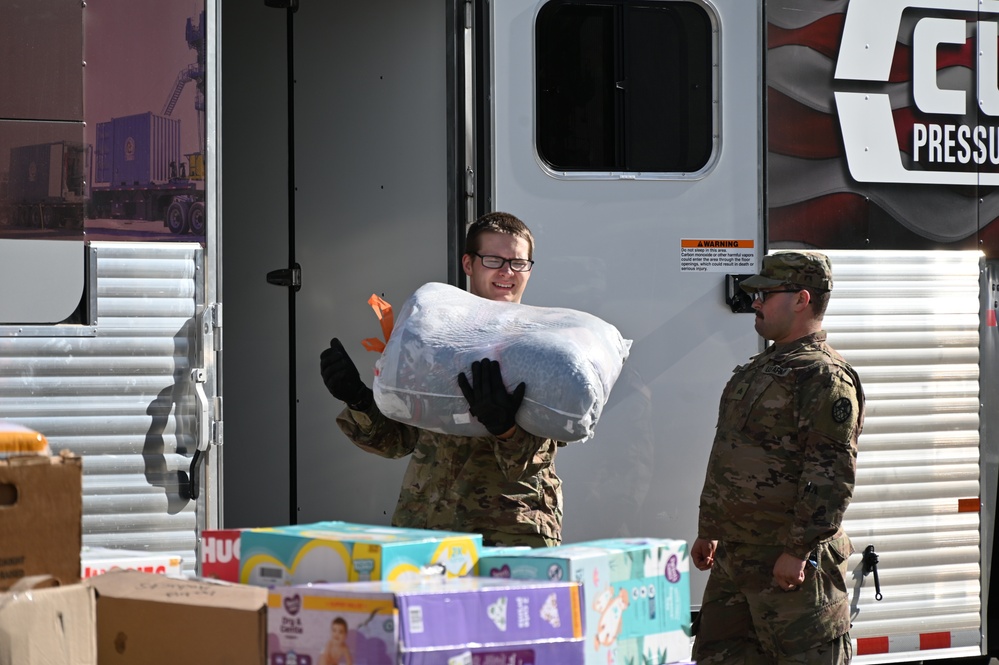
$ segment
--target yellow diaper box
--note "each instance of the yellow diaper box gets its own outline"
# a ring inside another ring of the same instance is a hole
[[[461,577],[475,574],[482,544],[482,535],[465,533],[356,524],[337,521],[327,521],[310,524],[246,530],[240,536],[240,579],[241,583],[267,587],[320,582],[342,582],[408,579],[428,574],[439,574],[448,577]]]

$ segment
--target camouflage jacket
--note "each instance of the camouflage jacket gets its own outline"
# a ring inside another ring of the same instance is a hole
[[[745,365],[736,368],[723,393],[715,435],[700,501],[698,536],[702,538],[752,544],[783,545],[786,552],[804,560],[817,543],[837,535],[855,484],[857,443],[864,419],[864,396],[858,375],[826,341],[826,333],[822,330],[787,344],[773,345]]]
[[[520,535],[540,535],[558,542],[561,538],[562,502],[561,483],[553,464],[559,442],[534,436],[518,428],[511,438],[502,440],[492,436],[464,437],[439,433],[400,423],[384,416],[374,404],[364,412],[346,409],[336,418],[341,430],[358,447],[386,458],[411,456],[392,521],[393,526],[438,529],[475,533],[490,532]]]

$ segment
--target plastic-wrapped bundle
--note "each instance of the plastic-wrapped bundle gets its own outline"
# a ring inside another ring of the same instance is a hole
[[[462,371],[471,380],[471,362],[487,357],[498,362],[508,391],[524,381],[527,391],[515,418],[521,428],[535,435],[563,441],[582,441],[592,436],[595,425],[632,346],[614,326],[590,314],[566,308],[549,308],[483,299],[444,283],[428,283],[416,291],[395,315],[395,326],[380,359],[376,363],[373,387],[375,402],[383,414],[395,420],[434,431],[463,436],[484,436],[488,432],[470,413],[455,377]]]

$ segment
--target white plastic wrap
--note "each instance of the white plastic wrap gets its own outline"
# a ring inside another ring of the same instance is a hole
[[[483,299],[444,283],[428,283],[416,291],[395,314],[394,328],[385,349],[375,366],[374,399],[381,412],[394,420],[435,431],[464,436],[486,436],[487,431],[470,413],[455,377],[463,371],[471,382],[471,362],[487,357],[498,362],[508,391],[523,381],[527,392],[515,418],[521,428],[535,435],[563,441],[581,441],[591,437],[604,405],[629,353],[631,341],[624,339],[614,326],[590,314],[570,309],[541,307]]]

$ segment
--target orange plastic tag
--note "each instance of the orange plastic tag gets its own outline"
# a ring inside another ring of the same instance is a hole
[[[394,324],[394,316],[391,305],[386,301],[375,294],[372,294],[368,301],[381,323],[382,334],[384,339],[384,342],[376,338],[368,338],[361,341],[366,350],[379,353],[383,352],[385,348],[385,344],[389,341]]]

